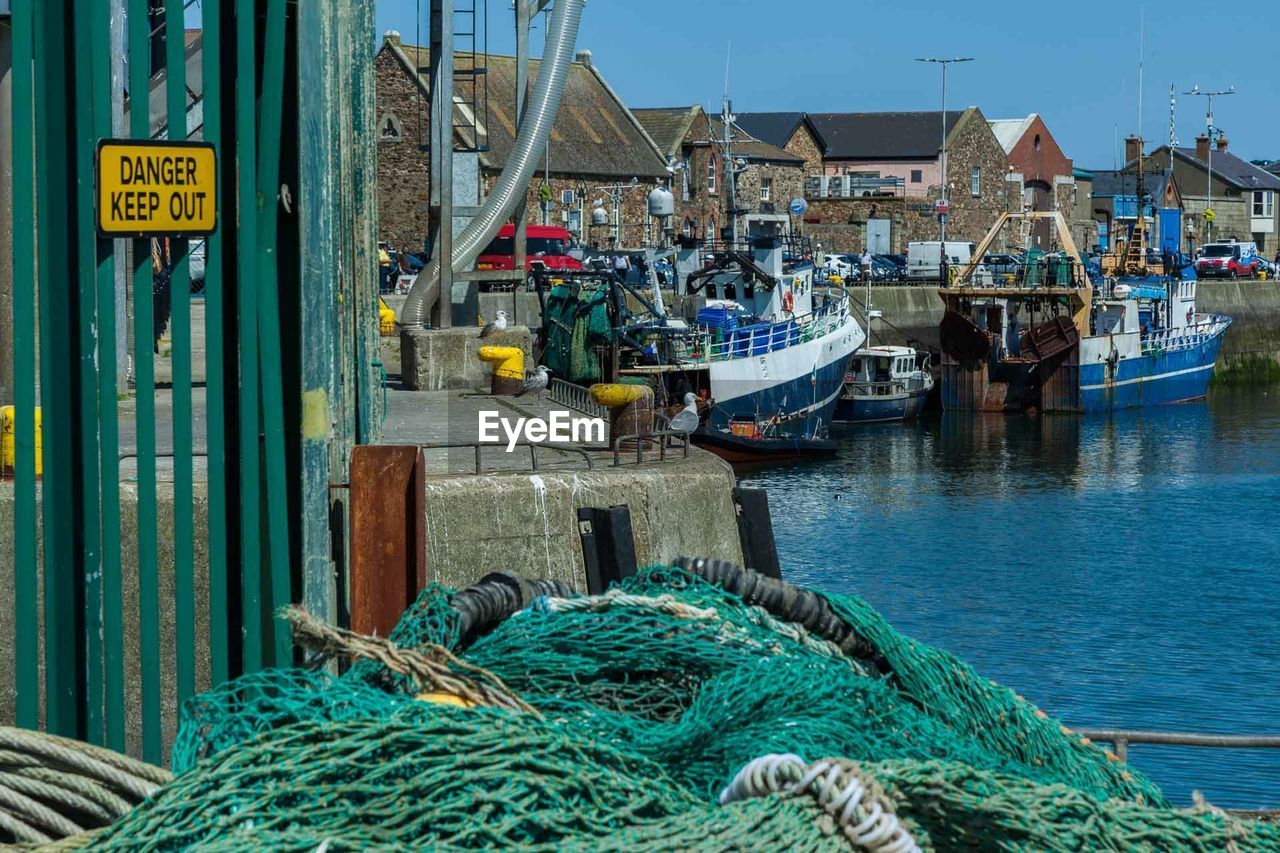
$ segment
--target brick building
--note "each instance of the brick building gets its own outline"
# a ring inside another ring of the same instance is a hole
[[[1023,211],[1059,211],[1070,222],[1074,199],[1073,162],[1064,153],[1040,115],[1034,113],[1022,118],[993,120],[988,122],[1006,154],[1007,168],[1006,180],[1017,189]],[[1028,230],[1027,246],[1049,250],[1052,228],[1049,222],[1038,222]]]
[[[607,248],[617,237],[623,245],[639,246],[656,240],[659,224],[647,215],[647,193],[670,179],[665,158],[596,68],[589,51],[582,51],[573,63],[549,144],[550,180],[543,167],[529,184],[528,222],[563,225],[585,242]],[[428,48],[404,44],[396,33],[387,33],[374,61],[379,135],[378,164],[379,236],[399,247],[421,248],[429,232],[429,77],[416,69],[429,66]],[[487,98],[473,106],[455,96],[455,146],[473,148],[479,139],[480,186],[485,195],[493,188],[513,147],[518,117],[515,105],[516,58],[492,54],[487,57]],[[608,223],[593,227],[591,213],[596,206],[604,208]],[[538,77],[540,62],[532,59],[529,70],[530,89]],[[542,204],[542,184],[549,183],[551,202]]]
[[[756,113],[739,116],[739,124],[805,161],[805,194],[810,204],[802,230],[831,250],[846,251],[870,246],[877,252],[904,252],[909,241],[937,239],[940,228],[932,205],[941,192],[941,139],[943,115],[939,112],[882,112],[876,113]],[[951,206],[948,228],[948,239],[976,241],[986,234],[999,212],[1018,208],[1019,198],[1010,196],[1006,154],[979,108],[972,107],[947,114],[947,193]]]
[[[673,108],[637,109],[634,113],[663,153],[681,167],[675,173],[673,190],[676,206],[675,228],[684,236],[704,238],[715,237],[730,224],[722,151],[723,125],[719,117],[711,116],[700,106]],[[752,218],[790,224],[787,209],[791,199],[802,196],[805,172],[803,158],[756,138],[737,125],[730,136],[734,159],[743,162],[735,184],[740,233],[745,233]]]

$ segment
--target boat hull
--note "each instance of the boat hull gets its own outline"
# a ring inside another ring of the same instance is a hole
[[[915,418],[923,408],[927,395],[927,388],[914,393],[880,397],[842,397],[837,401],[833,417],[835,423],[855,424],[876,423],[906,420]]]
[[[813,435],[831,423],[836,402],[842,391],[849,361],[866,337],[861,328],[851,319],[821,337],[786,348],[747,357],[713,363],[710,368],[711,393],[715,403],[709,423],[713,430],[727,429],[731,419],[751,417],[762,422],[777,419],[771,430],[780,435]]]
[[[704,428],[692,435],[693,443],[719,456],[732,464],[741,465],[830,456],[838,452],[838,443],[830,439],[808,438],[797,436],[769,438],[752,438]]]
[[[1080,365],[1080,411],[1099,412],[1196,400],[1206,396],[1226,329],[1191,348],[1120,360],[1113,370],[1105,363],[1085,364]]]

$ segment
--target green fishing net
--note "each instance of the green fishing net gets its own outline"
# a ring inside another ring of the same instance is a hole
[[[822,597],[888,664],[846,656],[835,646],[683,570],[658,567],[642,571],[602,597],[543,598],[466,642],[451,590],[432,586],[406,613],[390,639],[405,648],[434,642],[492,673],[539,714],[435,704],[417,699],[405,680],[372,661],[360,661],[340,677],[294,669],[244,677],[186,703],[173,756],[176,780],[93,842],[101,847],[205,850],[478,848],[517,845],[533,849],[848,849],[848,841],[814,797],[780,794],[720,806],[717,795],[746,763],[771,752],[854,761],[884,789],[903,826],[923,849],[1067,850],[1280,849],[1280,827],[1242,821],[1212,810],[1173,810],[1153,783],[952,656],[899,634],[874,610],[852,596]]]

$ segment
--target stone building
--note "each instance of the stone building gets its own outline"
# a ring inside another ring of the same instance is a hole
[[[802,112],[741,113],[737,118],[737,125],[753,137],[801,158],[804,162],[805,175],[821,174],[823,165],[822,147],[815,130],[807,115]]]
[[[941,112],[885,112],[877,113],[757,113],[739,117],[739,123],[805,160],[807,211],[802,230],[833,252],[871,247],[876,252],[904,252],[909,241],[938,239],[940,229],[933,205],[941,193],[941,139],[943,120]],[[947,182],[950,205],[948,239],[976,241],[985,235],[999,212],[1020,207],[1019,190],[1009,190],[1006,154],[980,110],[974,107],[947,114]]]
[[[1072,160],[1066,156],[1040,115],[1033,113],[1023,118],[990,120],[989,124],[1005,152],[1008,164],[1005,179],[1016,188],[1024,210],[1029,212],[1060,211],[1069,223],[1073,204],[1074,176]],[[1048,250],[1051,244],[1052,225],[1048,222],[1037,222],[1027,230],[1027,247]]]
[[[1094,170],[1091,174],[1089,207],[1090,217],[1095,223],[1098,236],[1097,245],[1104,251],[1114,250],[1117,240],[1126,240],[1129,229],[1137,222],[1139,203],[1138,175],[1136,165],[1130,170]],[[1141,194],[1147,198],[1143,213],[1150,227],[1152,243],[1158,249],[1181,250],[1182,244],[1183,201],[1175,175],[1162,168],[1158,162],[1146,160],[1144,166]]]
[[[549,172],[541,167],[529,187],[528,222],[564,226],[585,243],[608,247],[617,240],[628,247],[655,241],[660,224],[648,216],[647,193],[670,179],[665,158],[596,68],[589,51],[581,51],[572,66],[548,148]],[[421,248],[429,233],[429,78],[424,70],[429,64],[428,48],[403,43],[397,33],[387,33],[374,61],[380,143],[378,151],[378,196],[380,237],[401,248]],[[515,103],[516,58],[490,54],[487,58],[487,97],[472,105],[460,88],[454,99],[455,146],[474,150],[478,146],[481,193],[491,191],[514,145],[518,118]],[[591,213],[597,207],[604,208],[607,224],[593,226]],[[529,88],[537,79],[540,62],[530,61]]]
[[[683,237],[715,238],[730,226],[722,147],[724,127],[719,117],[711,116],[700,106],[671,108],[637,109],[635,115],[664,154],[677,165],[672,189],[676,206],[675,226]],[[803,158],[756,138],[736,124],[730,137],[734,160],[742,162],[735,187],[740,233],[745,233],[752,220],[777,222],[790,230],[789,201],[803,195],[805,171]]]
[[[1172,166],[1183,200],[1186,219],[1184,223],[1184,251],[1211,239],[1224,240],[1232,238],[1256,242],[1260,252],[1272,257],[1280,248],[1280,177],[1230,153],[1228,140],[1224,135],[1216,140],[1212,157],[1212,208],[1215,214],[1211,226],[1205,221],[1204,213],[1210,200],[1207,191],[1210,140],[1202,135],[1196,139],[1196,148],[1173,148]],[[1162,146],[1149,154],[1147,159],[1167,164],[1169,159],[1169,146]],[[1137,168],[1131,161],[1125,171]]]

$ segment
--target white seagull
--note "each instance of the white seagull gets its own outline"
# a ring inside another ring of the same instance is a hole
[[[697,429],[701,419],[697,407],[695,393],[686,393],[684,397],[684,408],[671,419],[669,427],[671,431],[677,432],[690,433]]]
[[[485,325],[480,333],[479,337],[484,338],[488,337],[497,331],[502,331],[508,328],[508,317],[506,312],[502,310],[498,310],[495,315],[495,319]]]
[[[520,388],[513,396],[518,397],[531,393],[539,397],[548,385],[551,372],[547,367],[540,365],[536,368],[535,373],[527,377],[522,384]]]

